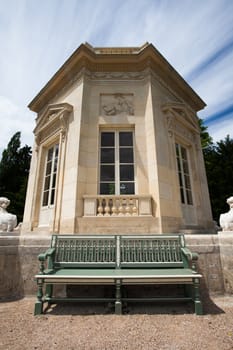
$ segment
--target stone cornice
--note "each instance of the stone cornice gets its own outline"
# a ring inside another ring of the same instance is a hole
[[[29,107],[32,110],[38,113],[64,86],[68,84],[70,80],[85,68],[91,72],[100,73],[109,72],[122,72],[120,73],[135,72],[140,73],[148,68],[152,69],[166,84],[174,87],[178,95],[196,111],[204,108],[205,104],[201,99],[187,83],[158,51],[152,44],[146,44],[138,50],[135,48],[93,48],[88,44],[82,44],[70,57],[48,82],[35,98],[30,102]]]

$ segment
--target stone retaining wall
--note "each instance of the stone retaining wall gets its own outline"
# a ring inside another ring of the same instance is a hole
[[[21,236],[6,236],[0,235],[0,298],[13,298],[32,295],[36,295],[36,284],[34,280],[34,276],[39,270],[39,264],[37,258],[38,254],[44,251],[49,246],[50,240],[50,236],[31,236],[27,235]],[[186,241],[189,248],[193,251],[199,252],[199,259],[198,266],[204,277],[202,281],[202,286],[208,290],[210,295],[218,294],[233,293],[233,232],[221,232],[216,235],[210,235],[206,234],[200,235],[186,235]]]

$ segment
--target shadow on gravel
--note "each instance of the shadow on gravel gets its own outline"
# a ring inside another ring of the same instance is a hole
[[[129,302],[127,303],[123,303],[123,315],[134,315],[139,314],[154,315],[159,314],[170,315],[174,315],[195,314],[193,302]],[[58,316],[67,315],[98,315],[115,314],[114,303],[95,302],[87,302],[83,303],[79,302],[65,302],[49,306],[46,310],[45,308],[45,313]],[[201,298],[203,305],[204,315],[216,315],[225,313],[220,307],[215,304],[209,295],[208,290],[202,285],[201,294]],[[145,288],[140,292],[144,295],[150,296],[151,292],[156,290],[156,295],[160,296],[164,295],[164,290],[157,288]],[[69,297],[80,296],[76,288],[73,290],[69,290]],[[132,289],[127,291],[133,297],[141,291],[139,290]],[[87,296],[93,296],[91,292],[86,289],[81,291]],[[111,291],[107,290],[108,297],[110,297]],[[172,289],[167,289],[167,290],[171,296]],[[98,291],[102,293],[103,289]],[[178,290],[175,290],[177,296]],[[95,288],[95,292],[98,292]]]

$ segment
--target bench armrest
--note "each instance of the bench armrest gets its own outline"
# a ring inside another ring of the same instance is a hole
[[[196,252],[192,252],[186,247],[182,247],[181,249],[182,253],[185,257],[187,262],[189,262],[191,265],[192,270],[196,273],[197,272],[197,268],[196,263],[198,259],[198,254]]]
[[[48,259],[46,258],[50,258],[48,262],[49,267],[50,269],[52,264],[51,257],[52,259],[55,252],[55,248],[50,248],[44,253],[42,253],[38,255],[38,258],[40,262],[40,270],[39,274],[44,274],[45,266],[45,261]]]
[[[40,261],[44,261],[49,257],[50,257],[54,254],[55,250],[55,248],[50,248],[44,253],[42,253],[38,255],[39,262]]]
[[[182,247],[181,249],[183,253],[188,259],[189,261],[198,260],[198,254],[194,252],[192,252],[186,247]]]

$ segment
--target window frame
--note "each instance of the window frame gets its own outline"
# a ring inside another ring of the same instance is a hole
[[[41,204],[42,209],[51,208],[55,206],[56,193],[58,177],[59,162],[60,152],[60,145],[58,141],[46,147],[46,154],[44,164],[44,169],[43,180]],[[49,155],[49,153],[52,149],[52,154],[51,161],[48,159]],[[49,162],[51,162],[51,167],[50,171],[47,174],[48,165],[49,167]],[[48,179],[49,177],[49,183],[47,189],[46,186],[46,179]],[[46,200],[45,194],[47,191],[48,195],[47,199]],[[55,176],[55,180],[54,182],[54,178]]]
[[[182,205],[194,206],[194,200],[193,189],[192,178],[190,160],[189,151],[188,147],[177,141],[175,143],[175,153],[176,163],[178,182],[179,188],[180,198]],[[185,157],[183,157],[182,153],[182,149],[185,153]]]
[[[114,195],[125,195],[120,193],[121,191],[120,187],[121,183],[132,183],[134,187],[133,193],[128,194],[133,196],[136,192],[136,181],[135,150],[135,134],[134,129],[130,128],[117,128],[111,129],[113,128],[102,128],[99,133],[99,146],[98,177],[98,193],[101,194],[101,183],[114,183],[114,193],[108,193]],[[110,165],[114,165],[114,173],[115,177],[113,181],[109,180],[110,181],[101,181],[101,165],[106,164],[101,162],[101,148],[102,150],[101,141],[101,137],[102,133],[114,133],[114,146],[109,146],[109,148],[114,148],[114,163],[107,163]],[[120,180],[120,169],[121,165],[133,165],[133,180]],[[133,162],[120,162],[120,149],[125,149],[133,149],[132,156],[133,154]],[[120,132],[130,132],[132,135],[132,146],[128,145],[124,146],[125,145],[120,145]]]

